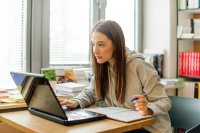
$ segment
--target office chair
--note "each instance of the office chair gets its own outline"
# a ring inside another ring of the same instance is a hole
[[[199,133],[200,131],[200,124],[198,124],[196,125],[185,132],[186,133]]]
[[[177,132],[177,128],[185,129],[187,133],[200,133],[200,99],[191,98],[183,97],[173,96],[169,96],[171,100],[172,103],[172,107],[170,111],[169,110],[169,114],[171,121],[171,126],[175,128],[175,133]]]

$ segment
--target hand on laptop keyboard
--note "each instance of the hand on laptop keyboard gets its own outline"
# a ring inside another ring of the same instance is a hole
[[[58,99],[61,105],[71,108],[75,108],[79,106],[79,103],[75,101],[71,101],[66,99],[60,98]]]

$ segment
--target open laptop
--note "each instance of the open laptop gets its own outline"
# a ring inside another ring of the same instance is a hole
[[[106,116],[102,114],[97,113],[82,109],[76,109],[70,110],[66,108],[64,109],[59,102],[48,80],[44,76],[40,74],[28,73],[10,72],[11,75],[14,81],[21,93],[24,98],[25,101],[28,106],[28,110],[30,113],[49,120],[65,125],[69,125],[88,122],[102,119],[106,118]]]

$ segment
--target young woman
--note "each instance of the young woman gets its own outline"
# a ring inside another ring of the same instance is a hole
[[[114,106],[127,108],[131,108],[138,111],[142,115],[152,115],[156,116],[156,122],[152,125],[138,131],[130,131],[133,132],[157,132],[166,133],[171,132],[171,126],[169,117],[168,112],[171,107],[171,102],[167,95],[163,86],[159,82],[159,77],[155,69],[149,64],[145,62],[142,56],[132,51],[125,47],[125,40],[123,32],[120,26],[116,22],[109,20],[103,20],[96,23],[93,28],[91,34],[92,56],[92,61],[94,76],[91,82],[92,82],[91,88],[83,91],[76,97],[70,100],[60,99],[60,103],[67,106],[71,108],[75,108],[79,106],[83,108],[89,105],[93,104],[98,101],[103,101],[104,105],[109,106]],[[138,98],[133,103],[129,100],[133,98]]]

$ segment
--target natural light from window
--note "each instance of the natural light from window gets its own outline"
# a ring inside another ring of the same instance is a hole
[[[25,53],[25,49],[26,39],[25,40],[26,28],[26,0],[0,0],[0,36],[1,40],[0,57],[0,88],[5,88],[5,89],[9,88],[16,87],[10,75],[10,71],[17,71],[21,72],[25,71],[26,57]]]
[[[115,21],[120,24],[124,33],[126,42],[126,46],[130,48],[132,50],[134,50],[134,20],[135,22],[134,13],[134,8],[135,10],[134,4],[134,0],[107,0],[107,4],[105,16],[106,19],[110,19]]]
[[[51,0],[50,3],[50,51],[49,55],[50,59],[50,66],[55,65],[60,65],[77,64],[81,65],[82,64],[89,64],[89,4],[89,0]]]

